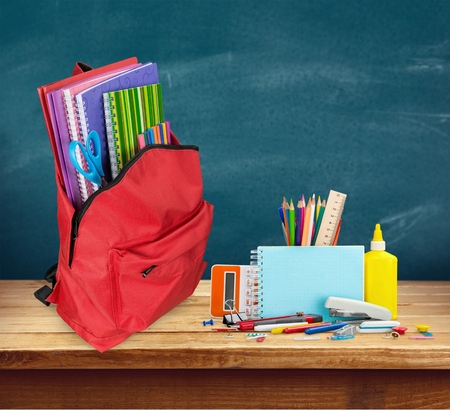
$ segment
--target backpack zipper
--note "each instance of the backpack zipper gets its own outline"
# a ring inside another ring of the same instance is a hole
[[[125,165],[119,173],[117,177],[106,185],[106,186],[99,189],[90,196],[82,206],[80,210],[73,215],[72,222],[71,242],[70,243],[69,260],[68,264],[71,268],[75,245],[78,235],[79,226],[84,215],[96,197],[106,190],[108,190],[118,184],[131,167],[135,164],[144,153],[150,150],[155,149],[178,150],[190,150],[199,151],[199,147],[194,145],[172,145],[155,144],[147,146],[141,150],[129,161]]]
[[[153,269],[157,268],[157,265],[152,265],[152,266],[148,268],[142,272],[141,273],[143,278],[146,278],[151,271],[153,271]]]

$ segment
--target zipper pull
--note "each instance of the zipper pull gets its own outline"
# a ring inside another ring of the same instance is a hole
[[[156,265],[152,265],[152,266],[145,270],[146,271],[140,272],[142,273],[142,277],[145,278],[146,278],[149,273],[155,268],[158,266]]]

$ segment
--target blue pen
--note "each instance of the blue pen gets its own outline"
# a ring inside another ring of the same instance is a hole
[[[313,334],[317,333],[326,332],[338,329],[348,325],[347,321],[342,323],[334,324],[331,325],[319,326],[305,330],[305,334]]]

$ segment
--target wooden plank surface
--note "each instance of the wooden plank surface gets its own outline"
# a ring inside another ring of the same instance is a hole
[[[450,408],[450,390],[448,384],[450,373],[450,282],[399,282],[399,321],[415,334],[415,324],[425,322],[431,326],[435,339],[422,341],[408,339],[405,335],[398,339],[383,339],[381,335],[365,334],[348,341],[332,341],[323,337],[319,341],[297,342],[290,335],[271,335],[262,343],[246,339],[245,333],[235,333],[233,339],[202,325],[203,320],[209,319],[209,281],[201,282],[194,295],[159,320],[145,331],[134,335],[117,347],[104,353],[97,352],[73,332],[57,315],[54,306],[46,307],[34,298],[33,291],[43,284],[38,281],[2,281],[0,285],[0,395],[2,408],[284,408]]]
[[[432,340],[411,340],[405,335],[398,339],[384,339],[378,334],[359,334],[353,340],[339,341],[327,340],[325,335],[318,341],[294,341],[292,335],[269,335],[263,343],[246,339],[245,333],[235,333],[233,338],[226,338],[224,334],[211,331],[210,326],[203,326],[203,320],[209,320],[210,281],[201,281],[194,295],[156,322],[148,330],[133,335],[119,346],[104,353],[99,353],[80,338],[58,317],[54,306],[46,307],[34,298],[33,292],[42,285],[42,281],[2,281],[0,289],[0,369],[7,369],[220,369],[224,368],[257,369],[412,369],[450,369],[450,282],[399,282],[399,321],[409,329],[408,334],[416,334],[415,324],[426,322],[436,338]]]
[[[290,370],[282,369],[276,372],[272,369],[251,370],[247,369],[179,370],[110,370],[78,370],[41,370],[9,371],[0,386],[0,392],[4,392],[1,403],[4,408],[70,408],[107,409],[118,408],[131,409],[164,408],[175,409],[182,408],[225,409],[229,408],[282,409],[329,409],[333,408],[350,409],[376,408],[439,409],[450,408],[450,393],[446,376],[443,371],[431,370],[427,371],[383,370],[361,372],[352,370],[324,370],[306,369]]]

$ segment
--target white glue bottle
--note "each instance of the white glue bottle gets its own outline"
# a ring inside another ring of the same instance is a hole
[[[397,278],[398,262],[397,257],[385,251],[386,246],[382,236],[380,224],[376,224],[373,239],[371,242],[370,251],[365,253],[364,258],[364,301],[385,307],[392,312],[392,319],[397,319]]]

